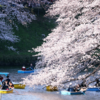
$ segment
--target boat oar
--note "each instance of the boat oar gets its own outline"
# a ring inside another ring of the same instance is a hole
[[[13,91],[16,93],[17,93],[17,95],[22,95],[20,94],[19,94],[20,93],[16,90]]]
[[[15,91],[16,94],[17,92],[17,95],[26,95],[24,94],[20,94],[17,90],[13,90]]]
[[[87,86],[86,88],[81,88],[80,91],[85,92],[87,90]]]

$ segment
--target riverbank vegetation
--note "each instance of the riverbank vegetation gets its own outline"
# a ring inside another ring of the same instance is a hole
[[[46,17],[44,17],[45,12],[44,9],[42,9],[34,8],[34,12],[31,12],[30,14],[30,9],[26,8],[22,8],[24,7],[20,4],[13,2],[9,2],[5,0],[4,0],[1,2],[0,15],[0,25],[1,23],[0,30],[0,65],[3,66],[11,66],[28,65],[31,63],[35,64],[37,58],[35,57],[33,57],[31,56],[37,53],[33,52],[32,53],[28,52],[28,50],[32,50],[33,46],[35,49],[36,47],[41,45],[43,41],[43,37],[44,39],[51,31],[55,26],[55,21]],[[5,7],[4,5],[5,2]],[[25,13],[25,17],[24,15]],[[6,16],[7,14],[7,18]],[[34,18],[36,19],[33,19]]]
[[[41,45],[43,41],[44,36],[45,37],[51,32],[52,28],[54,28],[55,27],[54,20],[53,20],[46,18],[42,17],[44,16],[39,16],[38,15],[37,20],[33,21],[30,25],[27,26],[29,27],[26,27],[20,24],[18,24],[18,28],[20,29],[16,30],[15,28],[14,32],[16,36],[17,35],[19,37],[20,41],[15,43],[12,43],[8,41],[1,41],[0,48],[1,48],[0,51],[0,65],[17,65],[15,66],[22,65],[28,65],[32,62],[35,63],[36,59],[36,57],[32,57],[33,54],[34,56],[35,52],[31,53],[27,51],[30,50],[32,50],[33,46],[35,49],[36,47]],[[6,48],[6,45],[10,47],[14,47],[16,49],[14,50]]]

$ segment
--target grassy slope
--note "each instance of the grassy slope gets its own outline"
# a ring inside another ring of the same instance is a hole
[[[42,34],[45,34],[46,36],[51,32],[51,28],[52,29],[55,27],[54,20],[49,19],[42,17],[38,17],[36,21],[33,21],[30,25],[29,24],[27,28],[23,26],[20,24],[18,24],[19,29],[18,31],[14,29],[15,34],[18,36],[19,36],[20,40],[18,43],[15,43],[13,44],[7,41],[3,42],[5,41],[2,42],[1,40],[0,55],[0,65],[24,65],[28,64],[32,62],[34,63],[36,59],[37,58],[35,58],[31,56],[35,54],[33,53],[29,53],[28,50],[32,50],[31,49],[41,45],[43,41],[42,40],[43,36],[42,38]],[[17,47],[17,51],[19,52],[15,52],[11,50],[9,50],[4,47],[6,45],[10,45],[8,46],[13,45],[16,49]]]

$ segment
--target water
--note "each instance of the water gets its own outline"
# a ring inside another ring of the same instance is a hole
[[[41,88],[41,86],[38,86],[38,89],[33,89],[32,87],[26,86],[25,89],[14,89],[14,93],[7,94],[3,94],[2,93],[1,98],[0,100],[100,100],[100,92],[90,92],[88,91],[84,94],[86,95],[77,95],[69,96],[71,95],[65,96],[60,94],[60,91],[54,92],[48,92],[44,89]],[[16,68],[12,69],[7,69],[8,68],[4,69],[0,69],[0,72],[9,72],[10,74],[10,79],[15,82],[19,82],[23,80],[21,79],[24,78],[29,74],[19,74],[16,72],[20,69]],[[5,75],[4,78],[5,79],[6,79]]]
[[[41,100],[41,98],[35,97],[37,96],[27,95],[21,95],[9,94],[6,94],[2,95],[2,96],[1,100]]]

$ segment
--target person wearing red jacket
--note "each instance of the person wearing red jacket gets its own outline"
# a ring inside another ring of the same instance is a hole
[[[0,80],[2,83],[3,78],[0,74]]]

